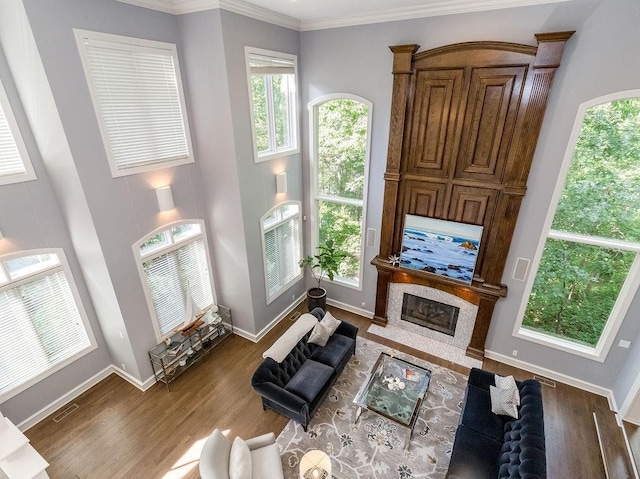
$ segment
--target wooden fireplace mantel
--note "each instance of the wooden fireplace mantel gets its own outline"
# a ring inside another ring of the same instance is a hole
[[[390,282],[411,282],[446,291],[478,305],[478,316],[467,354],[482,358],[487,334],[496,301],[507,293],[502,277],[533,157],[555,71],[559,67],[564,47],[573,32],[536,34],[537,46],[500,42],[469,42],[445,46],[418,53],[419,45],[403,45],[390,47],[393,54],[393,87],[381,231],[379,256],[372,261],[378,272],[376,305],[374,321],[379,324],[386,324],[388,286]],[[422,216],[481,226],[483,230],[473,281],[470,285],[441,276],[408,268],[391,266],[386,258],[401,251],[405,214]]]

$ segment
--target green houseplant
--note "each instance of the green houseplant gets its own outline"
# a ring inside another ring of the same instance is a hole
[[[317,247],[318,251],[317,255],[304,257],[299,262],[300,268],[309,267],[312,276],[316,282],[316,286],[309,289],[307,298],[309,312],[316,307],[320,307],[326,311],[326,290],[321,287],[321,282],[325,277],[332,281],[337,273],[341,263],[347,255],[347,253],[337,248],[333,240],[329,239]]]

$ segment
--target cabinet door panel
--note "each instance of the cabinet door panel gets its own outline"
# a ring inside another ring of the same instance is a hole
[[[415,174],[426,174],[437,177],[444,177],[448,175],[451,162],[455,155],[456,120],[458,115],[461,98],[464,69],[455,70],[425,70],[417,72],[410,136],[410,146],[408,152],[407,172]]]
[[[438,218],[442,217],[442,211],[445,197],[446,185],[419,181],[408,181],[405,188],[406,213],[422,216],[426,216],[434,218]]]
[[[522,91],[523,81],[526,74],[526,66],[496,68],[476,68],[472,69],[465,117],[456,169],[455,178],[475,179],[499,183],[502,179],[506,160],[513,132]]]

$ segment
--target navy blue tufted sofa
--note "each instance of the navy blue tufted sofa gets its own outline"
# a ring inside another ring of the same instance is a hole
[[[491,410],[489,386],[494,384],[494,373],[475,368],[470,373],[459,425],[456,432],[450,464],[446,479],[546,479],[546,464],[543,408],[540,383],[535,380],[527,380],[517,383],[521,398],[518,419],[494,414]]]
[[[358,328],[349,323],[342,321],[325,346],[321,347],[307,342],[311,331],[303,337],[281,363],[266,357],[254,373],[252,380],[252,388],[262,396],[263,410],[269,408],[301,424],[306,431],[312,415],[327,394],[355,351],[356,339]],[[324,311],[319,307],[310,312],[319,320],[324,316]]]

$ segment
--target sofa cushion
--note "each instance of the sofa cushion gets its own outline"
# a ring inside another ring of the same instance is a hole
[[[285,390],[289,391],[295,394],[309,402],[313,402],[323,388],[331,378],[334,372],[334,368],[311,359],[307,359],[297,372],[285,386]]]
[[[498,458],[500,454],[501,447],[501,443],[461,424],[457,429],[454,442],[454,446],[447,475],[447,479],[496,479],[498,476]]]
[[[502,443],[504,434],[504,420],[491,412],[492,409],[490,395],[489,391],[469,384],[467,388],[465,400],[460,423],[482,434]]]
[[[315,325],[308,339],[308,343],[316,344],[319,346],[324,347],[332,333],[330,327],[326,324],[320,322]]]
[[[505,389],[493,386],[490,386],[491,409],[494,414],[501,415],[505,415],[515,419],[518,419],[518,411],[516,401],[517,388],[513,388]]]
[[[252,479],[252,466],[251,453],[248,446],[244,440],[237,436],[232,444],[229,461],[229,479]]]
[[[324,325],[328,327],[330,331],[330,335],[334,334],[335,332],[342,322],[342,321],[337,319],[328,311],[327,311],[324,316],[322,320],[320,322]]]
[[[495,377],[495,386],[499,388],[505,389],[509,389],[514,390],[514,394],[515,398],[514,399],[516,406],[520,406],[520,396],[518,388],[515,380],[513,376],[509,375],[504,377],[496,374]]]
[[[251,452],[252,460],[252,470],[253,472],[252,479],[283,479],[283,472],[279,449],[276,443],[256,449]]]
[[[342,365],[347,362],[353,350],[355,340],[339,334],[334,334],[329,339],[326,345],[322,348],[318,348],[311,354],[310,359],[330,366],[336,370],[341,369]]]

